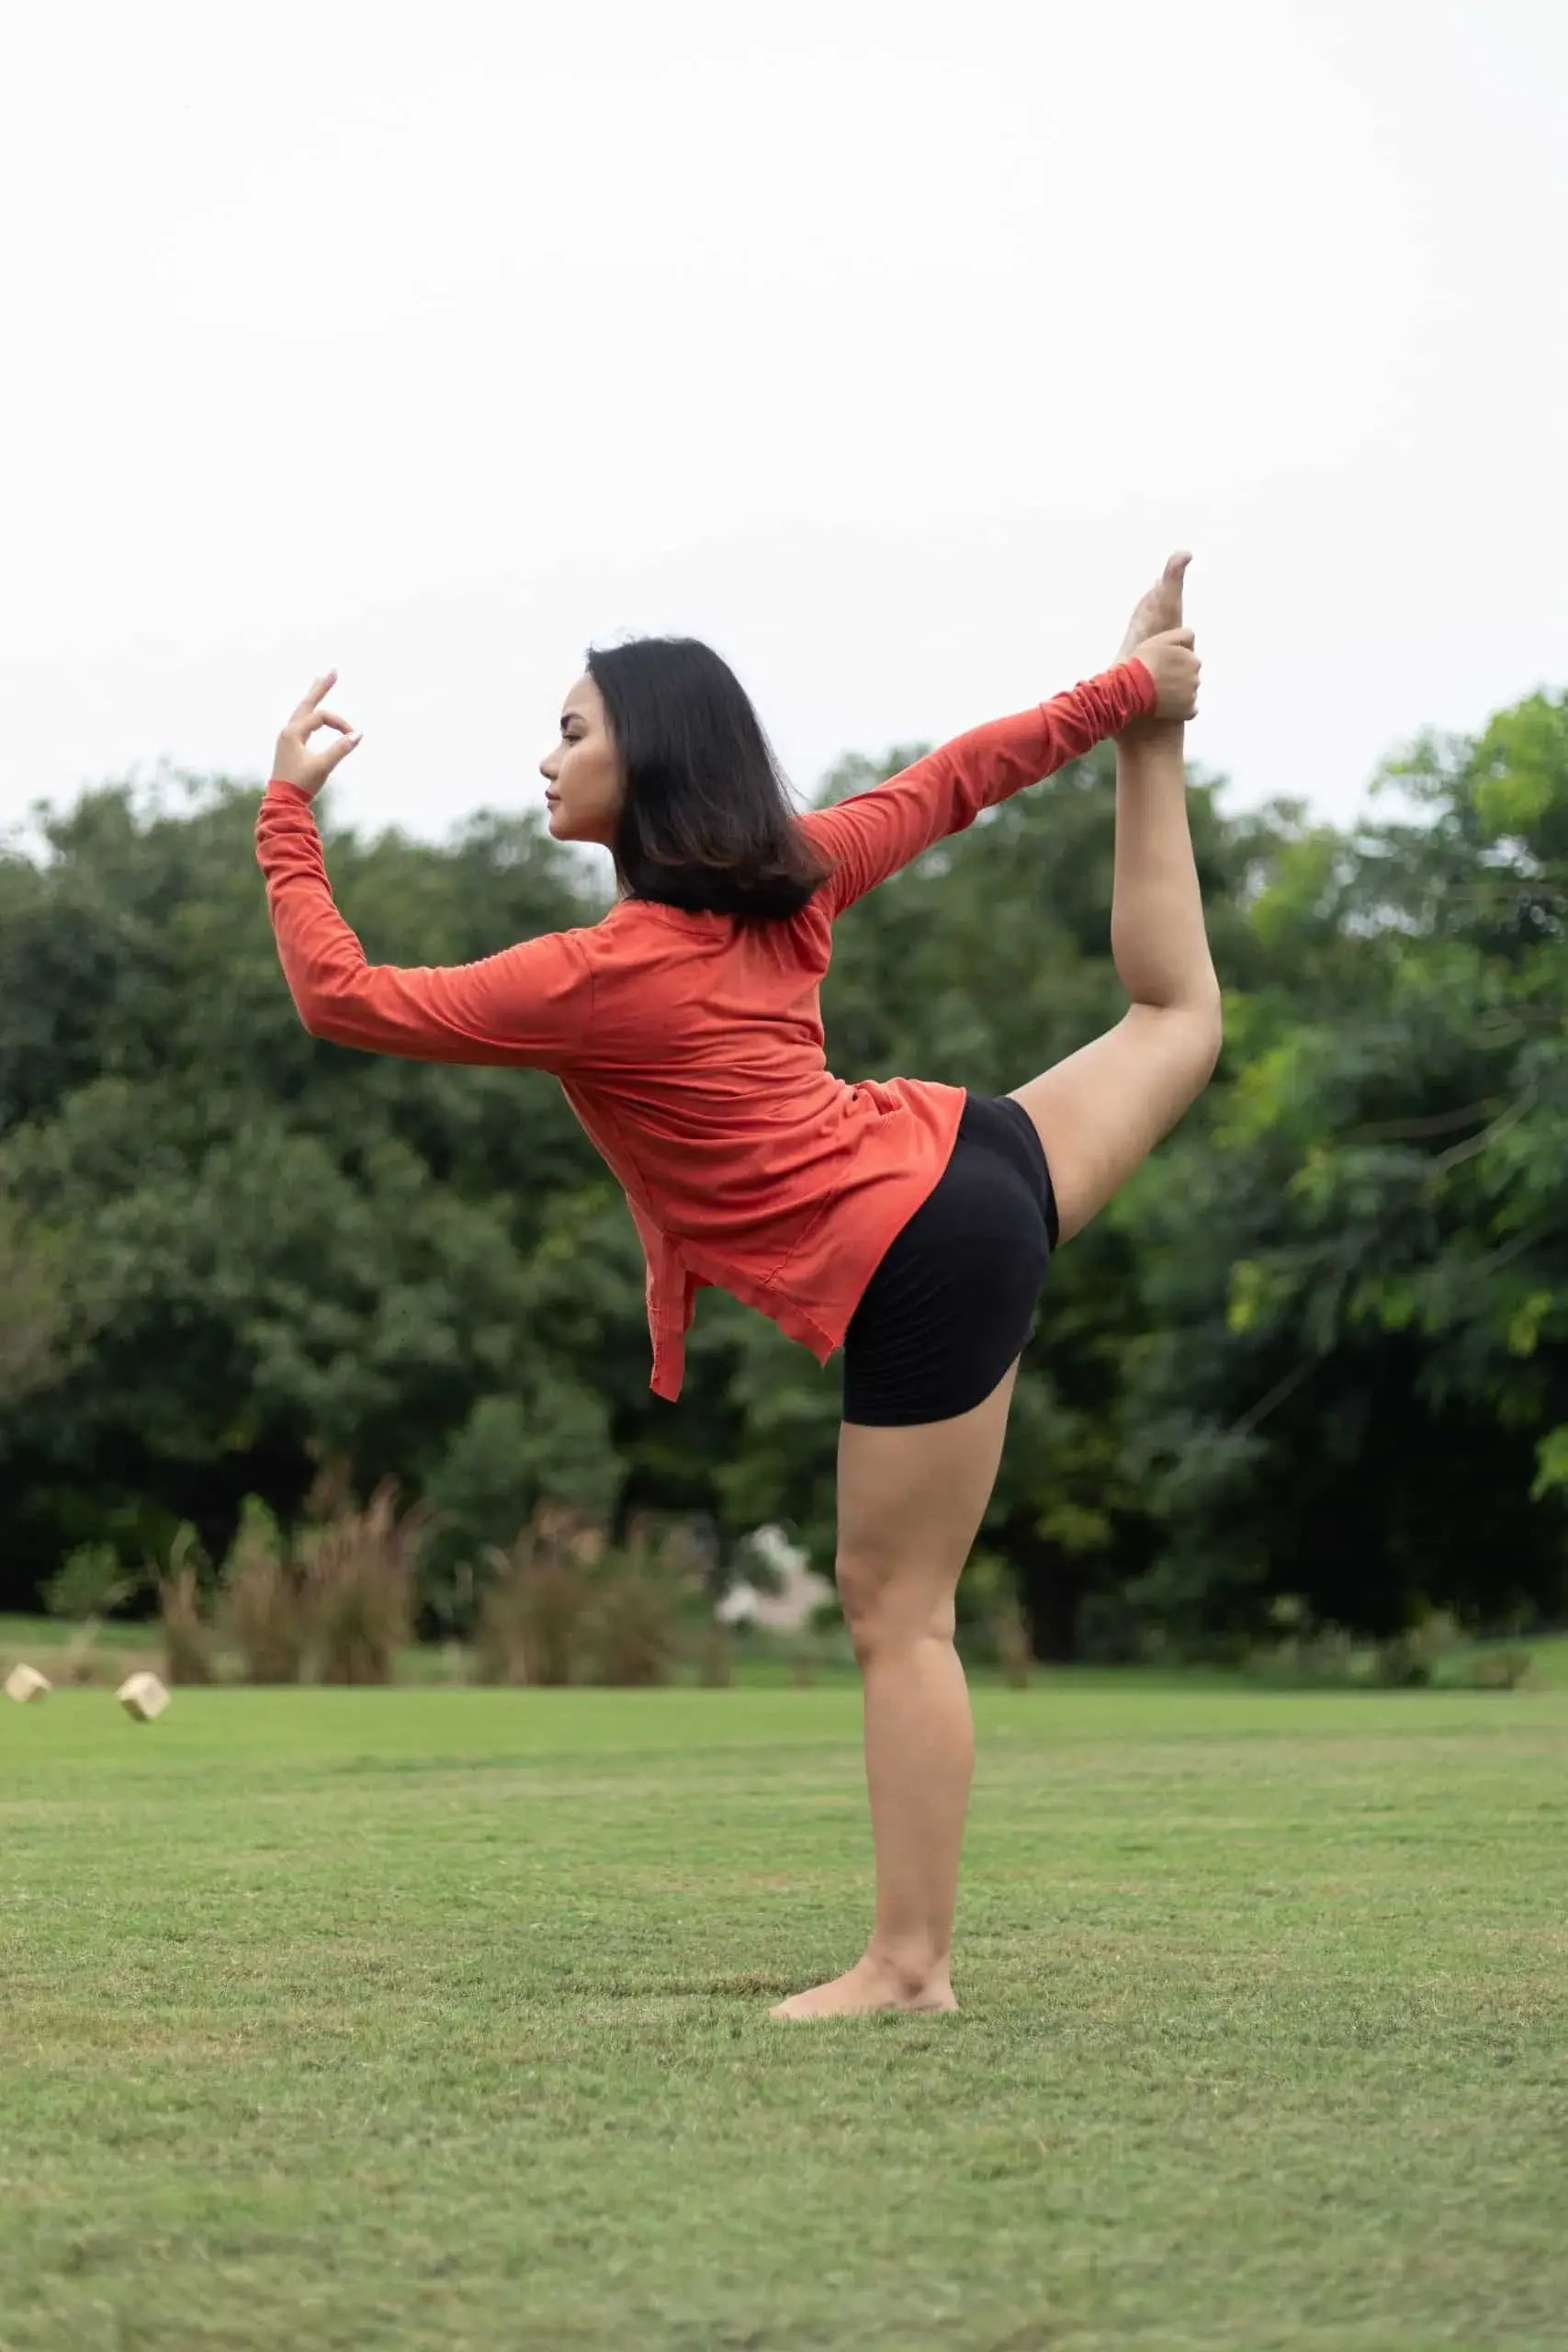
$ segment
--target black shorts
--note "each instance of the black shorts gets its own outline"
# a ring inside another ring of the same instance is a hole
[[[1029,1339],[1057,1233],[1056,1205],[1043,1148],[1032,1119],[1016,1100],[968,1094],[949,1164],[931,1194],[893,1240],[872,1277],[848,1328],[843,1349],[843,1419],[865,1426],[915,1425],[948,1419],[971,1409],[993,1391]]]

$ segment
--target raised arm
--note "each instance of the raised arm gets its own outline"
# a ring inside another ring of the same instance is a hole
[[[833,865],[824,899],[834,916],[934,843],[970,826],[979,812],[1054,772],[1156,707],[1158,685],[1145,661],[1134,657],[1044,703],[961,734],[890,780],[832,808],[810,813],[801,820],[811,841]]]
[[[365,1050],[423,1060],[566,1069],[579,1057],[587,1040],[592,1009],[592,972],[581,944],[571,933],[547,934],[470,964],[441,967],[370,966],[356,935],[335,907],[308,793],[293,781],[274,779],[263,801],[256,827],[256,849],[282,967],[299,1016],[311,1035]]]
[[[258,816],[255,842],[280,958],[300,1019],[313,1036],[369,1051],[433,1061],[566,1069],[580,1057],[587,1041],[592,1005],[592,968],[577,933],[557,933],[524,943],[480,961],[447,968],[373,967],[333,901],[310,804],[336,765],[357,746],[360,734],[323,705],[338,673],[331,670],[316,681],[278,735],[270,782]],[[310,739],[325,729],[339,740],[313,749]]]

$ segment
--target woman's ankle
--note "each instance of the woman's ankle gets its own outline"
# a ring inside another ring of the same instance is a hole
[[[934,1951],[931,1947],[906,1943],[894,1944],[874,1937],[868,1945],[862,1964],[886,1979],[901,1998],[910,1998],[933,1990],[951,1988],[951,1953]]]

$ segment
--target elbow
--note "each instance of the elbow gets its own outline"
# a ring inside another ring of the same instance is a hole
[[[324,961],[309,963],[288,973],[290,992],[299,1019],[308,1035],[315,1040],[337,1044],[353,1043],[371,1011],[370,996],[358,971],[343,969]]]
[[[295,1004],[302,1027],[310,1038],[324,1042],[339,1042],[342,1031],[341,1018],[336,1012],[330,998],[319,993],[295,993]]]

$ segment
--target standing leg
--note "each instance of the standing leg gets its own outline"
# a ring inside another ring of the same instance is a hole
[[[952,2009],[951,1954],[961,1846],[973,1767],[973,1724],[964,1671],[953,1644],[955,1589],[995,1483],[1017,1368],[1016,1363],[988,1398],[955,1419],[914,1427],[842,1426],[839,1463],[838,1589],[863,1674],[865,1758],[875,1858],[875,1910],[865,1954],[847,1973],[776,2005],[773,2016],[800,2019],[888,2008]]]

